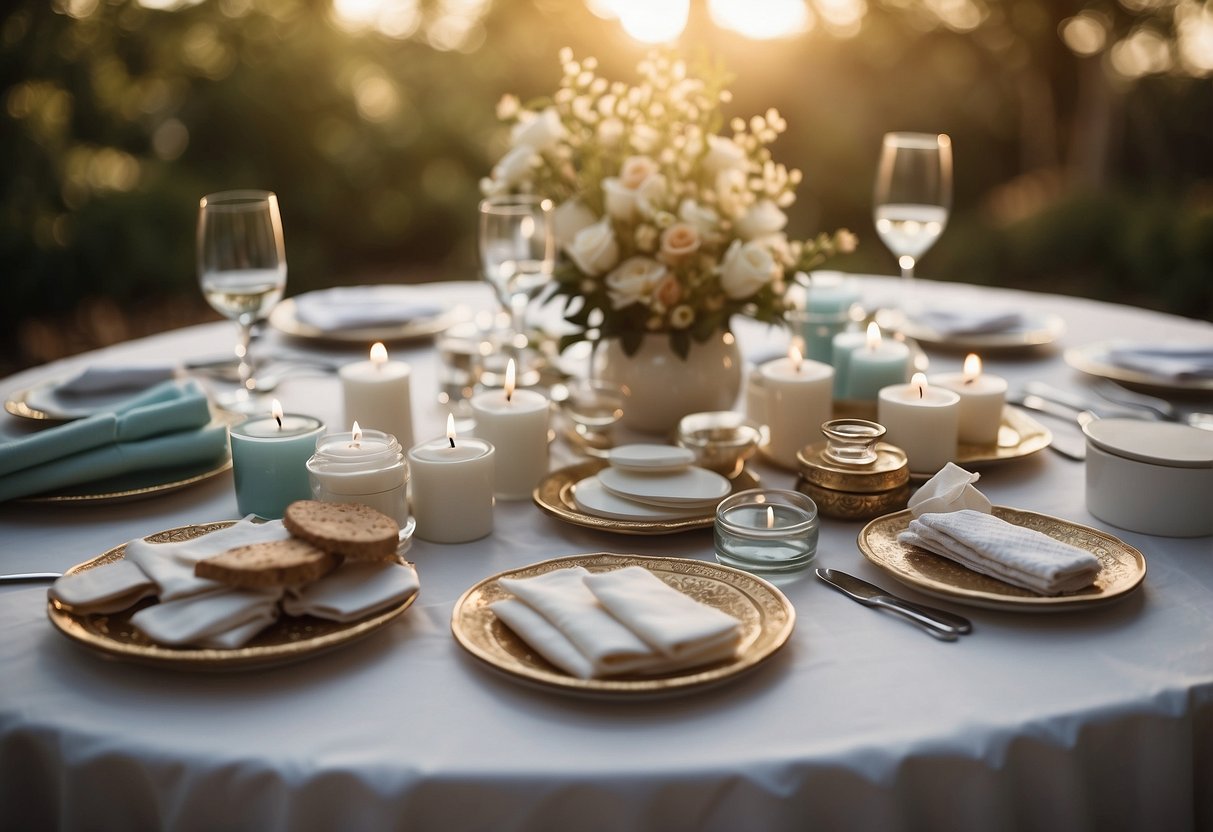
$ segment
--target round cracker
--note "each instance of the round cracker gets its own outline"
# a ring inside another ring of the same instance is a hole
[[[285,540],[271,541],[241,546],[199,561],[195,565],[195,574],[199,577],[216,580],[235,587],[246,588],[264,588],[295,585],[311,582],[324,576],[340,563],[340,557],[303,540],[292,538]]]
[[[366,505],[353,503],[349,504],[305,500],[294,502],[287,507],[283,519],[283,526],[293,535],[327,551],[334,552],[354,560],[386,560],[394,557],[398,547],[399,526],[394,519]]]

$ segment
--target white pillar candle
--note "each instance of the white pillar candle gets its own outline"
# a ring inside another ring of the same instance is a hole
[[[549,465],[548,432],[549,400],[535,391],[515,389],[515,364],[512,358],[508,363],[504,389],[484,391],[471,398],[476,436],[491,443],[496,450],[495,473],[495,495],[503,499],[529,499],[534,488],[547,474]]]
[[[436,543],[456,543],[474,540],[488,535],[493,528],[494,446],[479,438],[456,439],[453,415],[448,415],[447,436],[422,443],[412,448],[408,454],[412,483],[412,504],[417,537]]]
[[[872,321],[867,329],[865,346],[851,352],[848,369],[847,394],[850,399],[871,400],[876,398],[878,391],[887,386],[904,383],[907,379],[910,360],[909,347],[903,342],[882,338],[879,327]]]
[[[954,458],[957,450],[959,415],[959,396],[951,391],[928,386],[925,374],[915,373],[910,383],[886,387],[879,391],[877,421],[886,428],[885,440],[905,451],[911,473],[933,474]]]
[[[832,417],[833,368],[824,363],[803,359],[798,349],[793,345],[787,358],[780,358],[762,365],[761,370],[766,397],[767,422],[770,436],[766,455],[779,464],[794,470],[797,466],[797,454],[804,446],[818,441],[822,424]]]
[[[369,506],[396,520],[404,534],[411,530],[406,491],[408,473],[401,447],[394,436],[372,430],[362,431],[357,421],[349,433],[328,434],[316,442],[316,451],[307,463],[313,498],[321,501],[337,503],[358,503]]]
[[[410,383],[411,369],[408,364],[398,361],[390,361],[385,346],[378,342],[371,347],[369,361],[357,362],[341,367],[339,371],[343,392],[346,424],[356,420],[366,429],[374,429],[395,436],[402,447],[410,447],[413,442]]]
[[[1004,378],[990,374],[983,374],[981,360],[976,354],[969,354],[964,361],[963,373],[940,374],[931,378],[931,383],[959,394],[959,442],[969,444],[988,445],[997,443],[1008,384]]]

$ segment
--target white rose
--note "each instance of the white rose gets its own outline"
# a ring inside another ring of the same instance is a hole
[[[647,257],[636,256],[628,259],[607,275],[605,281],[614,309],[621,309],[634,303],[648,303],[657,286],[665,277],[667,273],[665,266]]]
[[[744,170],[747,161],[744,149],[731,139],[724,137],[712,135],[707,135],[708,150],[704,157],[703,164],[709,172],[715,174],[727,170]]]
[[[678,218],[683,222],[696,228],[701,236],[708,236],[718,231],[719,215],[712,208],[699,205],[695,200],[688,198],[681,202],[678,212]]]
[[[787,217],[781,209],[772,201],[768,199],[763,199],[752,205],[741,218],[737,220],[735,227],[738,234],[743,240],[751,240],[780,232],[787,223]]]
[[[661,235],[661,251],[660,255],[663,261],[672,264],[677,264],[691,257],[700,249],[700,236],[698,230],[692,225],[688,223],[677,223],[667,228]]]
[[[738,218],[744,213],[750,197],[744,172],[736,169],[721,171],[716,177],[717,203],[723,216],[733,218]]]
[[[664,201],[668,191],[668,184],[665,176],[658,173],[648,177],[636,190],[636,208],[643,216],[652,217],[660,211],[660,203]]]
[[[637,207],[637,192],[633,189],[629,188],[617,177],[605,177],[602,182],[606,212],[612,217],[622,221],[630,221],[635,216]]]
[[[578,232],[566,251],[581,271],[590,275],[599,275],[612,268],[618,260],[619,248],[608,218],[604,218]]]
[[[759,243],[735,240],[726,252],[721,265],[721,286],[727,296],[735,300],[745,299],[753,295],[774,278],[777,270],[776,264],[769,251]]]
[[[531,170],[541,162],[533,149],[527,146],[520,146],[511,150],[497,163],[492,172],[493,179],[505,186],[509,187],[520,184],[530,178]]]
[[[551,149],[565,137],[566,131],[555,108],[549,107],[538,113],[523,114],[511,133],[512,143],[516,146],[527,146],[538,152],[543,152]]]
[[[570,245],[578,232],[593,224],[597,219],[594,213],[579,200],[574,198],[566,201],[556,208],[552,213],[553,235],[558,248],[564,249]]]

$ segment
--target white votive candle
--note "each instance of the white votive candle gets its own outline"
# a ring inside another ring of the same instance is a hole
[[[369,506],[396,520],[402,531],[407,534],[410,524],[407,497],[408,470],[401,447],[394,436],[372,430],[363,431],[356,421],[350,432],[325,435],[317,439],[315,452],[307,463],[313,499],[336,503],[357,503]]]
[[[346,424],[358,421],[364,429],[375,429],[396,437],[402,447],[410,447],[413,443],[410,382],[412,369],[405,362],[391,361],[383,344],[377,342],[371,347],[369,360],[340,367],[339,376],[342,384]]]
[[[803,359],[798,349],[792,346],[788,357],[777,359],[762,365],[761,370],[766,397],[767,422],[769,429],[769,443],[765,452],[776,463],[792,469],[797,468],[797,453],[805,446],[818,440],[822,424],[832,417],[833,368],[824,363]]]
[[[548,432],[549,400],[535,391],[515,389],[515,362],[509,359],[504,389],[484,391],[471,398],[476,436],[491,443],[495,449],[495,495],[503,499],[530,499],[534,487],[547,475],[549,465]]]
[[[959,414],[959,396],[951,391],[928,386],[925,375],[917,372],[909,383],[886,387],[879,391],[877,421],[886,428],[885,441],[902,449],[906,454],[910,470],[914,473],[933,474],[954,458],[957,450]]]
[[[412,483],[412,503],[417,536],[428,541],[439,543],[456,543],[470,541],[486,536],[493,530],[494,450],[493,444],[478,438],[457,439],[455,432],[453,415],[448,415],[447,436],[422,443],[412,448],[408,454]]]
[[[867,328],[865,346],[851,351],[848,368],[847,397],[856,400],[871,400],[876,398],[878,391],[887,386],[904,383],[907,378],[910,359],[909,347],[903,342],[883,338],[877,324],[873,321]]]
[[[1005,379],[995,375],[982,373],[982,360],[975,354],[969,354],[964,361],[963,372],[931,376],[931,383],[959,394],[959,442],[969,444],[988,445],[997,443],[1008,385]]]

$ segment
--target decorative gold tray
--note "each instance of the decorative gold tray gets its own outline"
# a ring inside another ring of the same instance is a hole
[[[119,613],[99,615],[81,615],[71,612],[54,601],[48,601],[47,613],[51,623],[69,639],[105,657],[166,668],[208,671],[242,670],[292,662],[313,656],[348,643],[381,628],[406,610],[416,598],[416,592],[392,608],[359,621],[343,623],[311,617],[283,616],[243,647],[232,649],[169,647],[152,643],[129,623],[131,615],[149,604],[145,601]],[[236,521],[220,521],[174,528],[149,535],[144,539],[154,543],[177,542],[192,539],[232,525]],[[122,544],[68,570],[65,574],[73,574],[123,559],[126,546]]]
[[[748,573],[721,565],[689,559],[600,553],[561,557],[494,575],[472,586],[456,601],[450,625],[457,642],[478,660],[514,679],[560,692],[617,698],[638,698],[677,693],[731,679],[765,661],[787,641],[794,627],[795,611],[786,597],[770,583]],[[635,565],[648,569],[672,587],[701,602],[731,614],[742,622],[743,636],[737,653],[732,659],[664,675],[579,679],[560,671],[536,654],[493,614],[488,605],[512,596],[500,586],[499,579],[532,577],[559,569],[581,566],[594,573]]]
[[[977,467],[994,463],[1023,458],[1047,448],[1052,442],[1052,435],[1049,430],[1019,408],[1003,406],[997,443],[984,445],[960,444],[954,462],[963,467]],[[842,401],[836,403],[834,410],[836,418],[850,417],[876,420],[876,407],[875,402]],[[786,470],[791,470],[770,456],[764,446],[760,451],[764,460]],[[928,479],[935,472],[923,473],[911,471],[911,478],[918,481]]]
[[[715,519],[715,508],[706,509],[702,515],[675,520],[628,520],[604,518],[584,512],[577,506],[573,498],[573,487],[580,481],[595,474],[609,465],[607,460],[595,459],[560,469],[549,474],[533,491],[533,501],[544,512],[560,520],[589,528],[624,534],[641,535],[661,535],[712,527]],[[759,479],[748,471],[743,471],[730,481],[733,493],[757,487]]]
[[[1101,561],[1102,569],[1093,585],[1081,591],[1058,596],[1044,596],[978,573],[939,555],[899,543],[896,536],[908,527],[913,515],[907,510],[877,518],[866,525],[858,536],[858,547],[869,560],[888,571],[897,579],[927,594],[944,599],[988,608],[1018,611],[1062,611],[1086,608],[1118,599],[1137,588],[1145,578],[1146,566],[1142,553],[1115,537],[1101,531],[1046,515],[1000,506],[993,509],[994,515],[1013,524],[1033,529],[1095,554]]]
[[[368,344],[378,341],[396,342],[428,338],[448,328],[454,317],[448,312],[387,326],[363,327],[331,331],[323,330],[300,321],[297,316],[296,305],[293,299],[287,298],[278,303],[269,315],[268,322],[272,327],[287,335],[297,338],[326,342]]]

